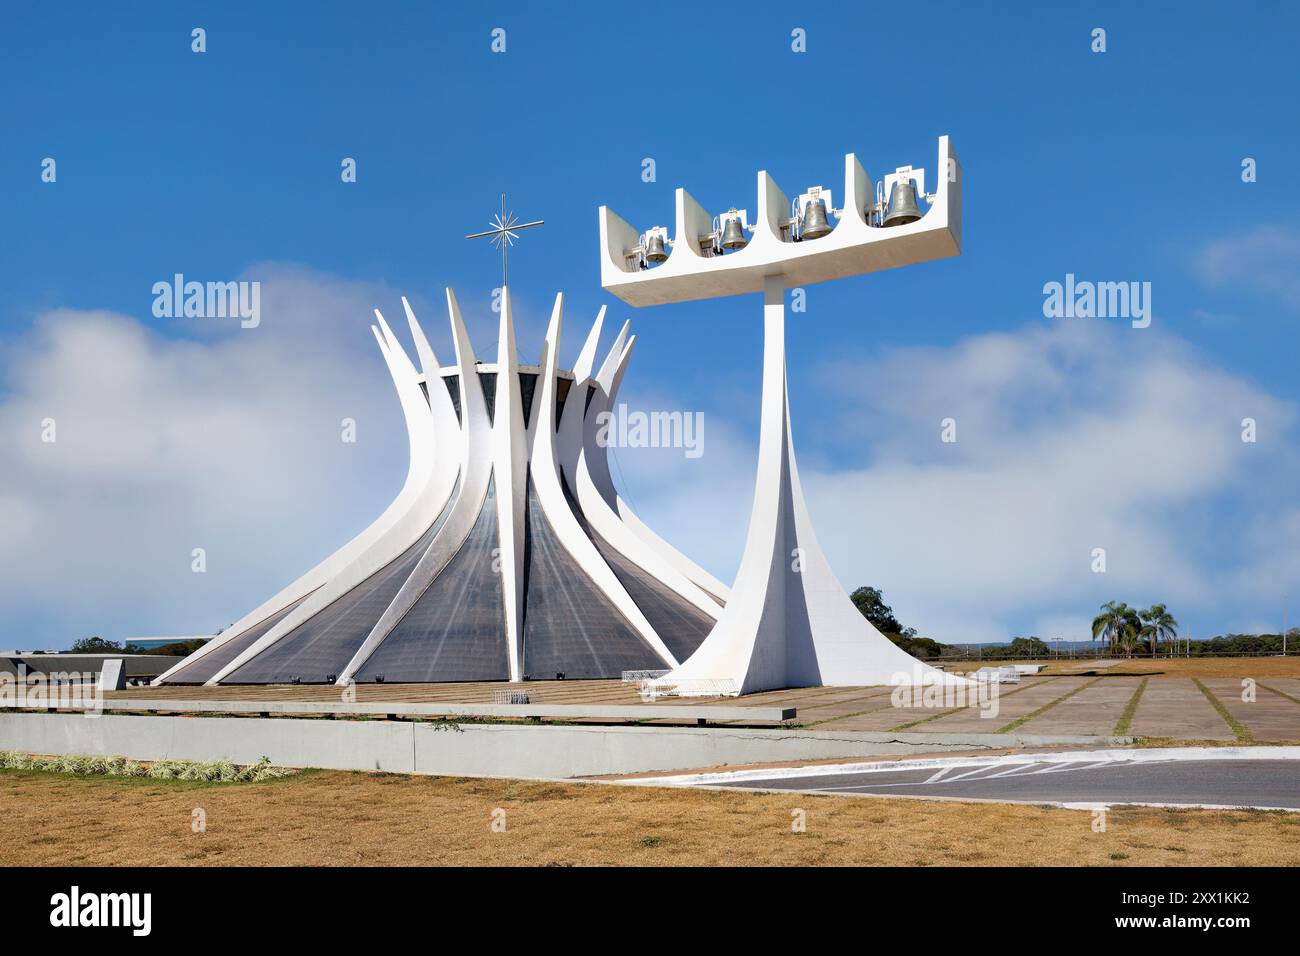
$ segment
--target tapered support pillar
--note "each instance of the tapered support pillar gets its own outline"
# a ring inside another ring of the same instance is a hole
[[[860,614],[835,577],[816,540],[800,486],[791,435],[785,360],[784,277],[768,276],[764,284],[764,348],[760,438],[757,481],[745,548],[731,596],[719,621],[695,654],[663,679],[664,684],[677,684],[681,693],[716,691],[716,682],[731,682],[736,692],[747,693],[783,687],[817,685],[875,685],[921,681],[966,682],[916,661],[879,632]]]

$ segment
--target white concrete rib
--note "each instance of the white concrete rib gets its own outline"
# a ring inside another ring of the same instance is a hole
[[[676,667],[676,660],[585,533],[566,500],[561,483],[556,446],[556,404],[558,349],[562,326],[563,293],[557,295],[545,342],[540,389],[541,395],[530,458],[533,485],[543,512],[560,543],[594,584],[666,665]],[[582,397],[570,391],[570,400],[581,403]]]
[[[446,471],[438,468],[432,412],[418,384],[418,373],[384,319],[375,311],[381,329],[374,330],[395,383],[406,419],[412,465],[407,482],[395,503],[391,522],[372,542],[265,634],[218,671],[207,683],[217,684],[394,559],[414,544],[447,502],[451,490]]]
[[[606,393],[587,377],[575,382],[574,389],[580,388],[583,401],[589,384],[596,388],[584,416],[571,415],[568,405],[560,424],[560,445],[563,450],[566,477],[584,516],[596,532],[614,549],[650,574],[680,597],[716,621],[723,611],[721,605],[627,524],[599,490],[588,463],[597,457],[603,461],[608,451],[599,438],[602,432],[602,415],[608,411],[604,397]],[[634,337],[626,343],[616,367],[615,380],[621,379],[635,343]]]
[[[446,519],[405,582],[336,680],[340,687],[349,683],[457,553],[472,530],[483,507],[492,473],[491,430],[482,388],[478,379],[477,361],[454,294],[448,289],[446,295],[460,377],[461,431],[466,437],[465,456],[461,463],[462,478]],[[416,538],[423,534],[437,518],[436,514],[417,530]]]
[[[557,296],[528,416],[524,415],[511,297],[505,290],[499,330],[494,417],[488,417],[478,364],[454,294],[448,288],[446,297],[456,356],[461,406],[458,417],[443,370],[406,297],[401,299],[420,366],[418,372],[381,313],[375,310],[378,327],[372,329],[395,385],[406,422],[411,459],[403,489],[380,518],[348,544],[155,682],[160,684],[288,606],[300,602],[273,627],[214,674],[208,684],[221,683],[410,548],[439,520],[440,528],[397,593],[336,680],[340,686],[350,682],[460,550],[479,517],[490,482],[496,481],[498,555],[505,610],[505,632],[511,681],[524,678],[522,631],[525,612],[527,482],[530,471],[541,513],[568,554],[668,668],[679,664],[580,524],[575,508],[607,544],[716,621],[723,609],[714,598],[728,590],[648,530],[620,498],[609,474],[607,451],[596,438],[598,415],[610,409],[635,343],[625,322],[599,371],[593,374],[605,312],[602,307],[575,364],[569,397],[557,428],[558,353],[564,296]],[[589,386],[595,390],[589,408],[585,400]]]
[[[510,680],[519,682],[523,676],[522,631],[524,610],[526,491],[528,468],[528,448],[524,427],[515,333],[509,289],[503,290],[498,349],[496,390],[492,431],[492,453],[497,505],[499,553],[497,558],[503,595]]]
[[[729,588],[672,546],[645,524],[616,489],[610,474],[607,448],[601,447],[596,434],[596,421],[601,412],[611,412],[636,338],[627,339],[630,322],[625,322],[595,377],[591,381],[597,388],[585,417],[583,459],[590,485],[627,529],[647,544],[657,555],[680,575],[704,593],[714,607],[728,599]],[[700,608],[715,617],[715,612]],[[668,583],[673,579],[660,577]]]
[[[224,632],[154,680],[153,685],[164,684],[183,668],[195,663],[296,602],[312,595],[378,544],[417,507],[417,500],[426,489],[438,461],[432,440],[428,407],[423,401],[415,402],[419,389],[411,393],[414,369],[392,356],[385,336],[372,329],[394,382],[405,418],[410,452],[406,479],[399,493],[381,515],[364,530],[305,574],[237,621]]]

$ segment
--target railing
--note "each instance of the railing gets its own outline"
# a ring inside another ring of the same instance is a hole
[[[1175,653],[1168,648],[1162,648],[1154,655],[1148,650],[1136,651],[1131,654],[1116,650],[1076,649],[1072,651],[1052,651],[1046,654],[1012,654],[994,647],[962,653],[939,655],[920,659],[928,663],[964,662],[985,660],[1050,662],[1057,660],[1157,660],[1208,658],[1244,658],[1297,656],[1288,649],[1287,655],[1274,650],[1246,651],[1202,651],[1193,646],[1190,654],[1184,649]]]

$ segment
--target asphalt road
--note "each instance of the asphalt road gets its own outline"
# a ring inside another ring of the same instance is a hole
[[[1300,809],[1300,760],[1246,760],[1090,761],[1083,755],[1077,763],[1039,763],[1026,756],[1016,762],[974,767],[908,768],[903,761],[898,769],[839,773],[832,775],[788,776],[739,780],[727,786],[848,793],[973,798],[1024,802],[1200,804]]]

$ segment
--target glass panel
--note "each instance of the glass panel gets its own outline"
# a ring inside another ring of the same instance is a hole
[[[490,423],[494,420],[497,377],[497,372],[479,373],[478,376],[482,390]]]
[[[521,388],[521,399],[524,423],[525,429],[529,426],[535,391],[538,377],[536,373],[519,372]]]
[[[531,679],[554,679],[560,672],[570,679],[618,678],[623,670],[662,668],[663,663],[591,581],[564,548],[542,510],[530,477],[528,481],[526,555],[526,600],[523,630],[524,676]]]
[[[557,378],[557,389],[556,410],[555,414],[557,431],[563,412],[566,400],[573,383],[571,379]]]
[[[459,375],[443,376],[443,380],[448,390],[458,421],[462,420],[459,380]]]
[[[592,529],[587,528],[591,539],[659,637],[679,662],[683,662],[697,650],[714,626],[715,621],[660,581],[653,575],[623,555]]]
[[[385,682],[415,682],[509,680],[509,670],[502,582],[497,566],[497,511],[494,490],[491,485],[478,519],[462,547],[356,675],[358,681],[372,681],[381,675]]]
[[[255,642],[266,634],[305,599],[304,597],[253,626],[203,657],[177,671],[170,679],[166,683],[197,684],[205,683]]]
[[[337,599],[224,679],[223,684],[304,682],[309,683],[327,683],[346,666],[398,592],[444,523],[459,493],[460,477],[444,511],[428,530],[400,556]]]
[[[561,482],[566,500],[581,526],[662,641],[679,662],[683,662],[699,647],[714,625],[715,620],[683,598],[653,575],[617,550],[591,527],[562,475]]]

